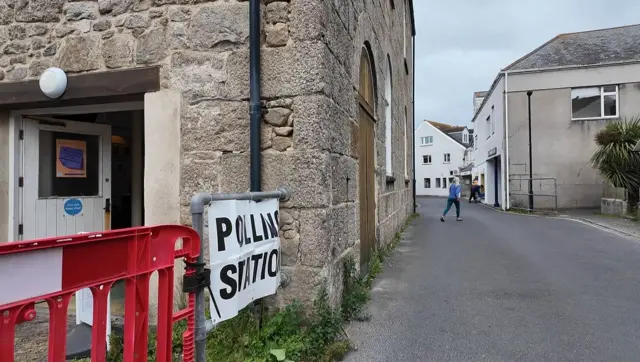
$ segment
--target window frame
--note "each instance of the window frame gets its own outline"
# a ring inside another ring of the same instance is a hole
[[[570,107],[571,121],[585,121],[592,120],[615,119],[620,118],[620,110],[619,89],[619,85],[600,85],[602,86],[579,87],[575,87],[570,89]],[[594,89],[594,88],[598,89],[600,94],[600,117],[591,117],[573,118],[573,91],[583,89]],[[611,96],[613,95],[615,96],[616,104],[616,115],[612,116],[605,116],[604,114],[605,104],[604,100],[605,96]],[[615,86],[615,92],[605,92],[604,87]]]
[[[433,145],[433,136],[425,136],[421,137],[421,146],[428,146]],[[430,138],[431,142],[429,144],[429,140]]]
[[[487,133],[487,135],[486,139],[489,139],[491,136],[492,135],[491,130],[491,125],[492,119],[491,115],[488,115],[486,119],[486,123],[485,125]]]
[[[431,178],[424,178],[423,183],[424,188],[431,188]]]
[[[442,179],[442,188],[445,189],[447,188],[447,179],[448,178],[444,177]]]
[[[423,155],[423,165],[431,165],[432,163],[432,156],[429,154],[425,155]],[[428,158],[429,161],[425,163],[424,161],[425,157],[429,157]]]
[[[441,178],[438,177],[434,179],[436,180],[434,187],[435,186],[434,188],[441,188]]]
[[[447,164],[451,163],[451,154],[449,153],[444,153],[443,155],[443,159],[444,159],[443,163]],[[448,157],[448,161],[447,159]]]

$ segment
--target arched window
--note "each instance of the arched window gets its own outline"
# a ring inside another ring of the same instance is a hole
[[[384,99],[385,103],[385,139],[386,161],[386,172],[387,176],[393,176],[392,163],[392,70],[391,63],[389,55],[387,55],[388,73],[385,79],[385,95]]]
[[[361,51],[360,66],[359,89],[362,97],[366,104],[373,110],[374,108],[374,94],[373,69],[368,51],[364,46]]]

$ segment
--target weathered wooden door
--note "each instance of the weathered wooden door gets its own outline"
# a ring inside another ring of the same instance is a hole
[[[374,111],[374,88],[373,75],[370,57],[366,48],[363,48],[361,53],[359,91],[358,99],[359,119],[358,143],[359,151],[359,193],[360,215],[360,267],[363,274],[368,273],[368,264],[372,254],[376,247],[375,190],[375,134]]]
[[[374,154],[374,123],[371,117],[366,110],[361,107],[359,121],[359,138],[360,142],[359,161],[360,219],[360,236],[361,270],[366,273],[368,264],[376,245],[375,228],[375,177]]]
[[[38,120],[25,117],[23,121],[24,131],[24,182],[22,204],[23,240],[75,234],[81,232],[91,232],[108,230],[110,226],[111,170],[111,126],[107,125],[60,120],[55,122]]]

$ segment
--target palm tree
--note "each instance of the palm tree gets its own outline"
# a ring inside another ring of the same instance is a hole
[[[630,213],[635,211],[637,206],[640,187],[640,153],[633,151],[634,147],[640,138],[640,115],[629,119],[624,119],[611,122],[603,129],[596,134],[595,141],[598,146],[597,150],[592,157],[591,161],[595,168],[599,170],[604,179],[613,186],[625,188],[629,193],[628,208]]]

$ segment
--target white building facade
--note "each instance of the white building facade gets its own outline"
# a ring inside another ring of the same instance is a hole
[[[459,176],[459,170],[464,164],[464,158],[467,147],[439,128],[435,124],[443,126],[448,126],[446,125],[425,121],[415,130],[415,152],[416,194],[419,196],[440,196],[444,197],[448,196],[448,189],[454,177]],[[467,128],[463,126],[463,129],[456,132],[461,132],[461,141],[466,140],[468,144],[470,136]]]
[[[505,107],[504,97],[505,81],[501,76],[494,83],[491,90],[480,106],[472,120],[474,131],[474,149],[472,153],[474,167],[472,173],[472,179],[477,179],[479,184],[484,186],[485,197],[484,202],[490,205],[504,209],[506,204],[506,198],[504,190],[506,165],[505,160]]]

